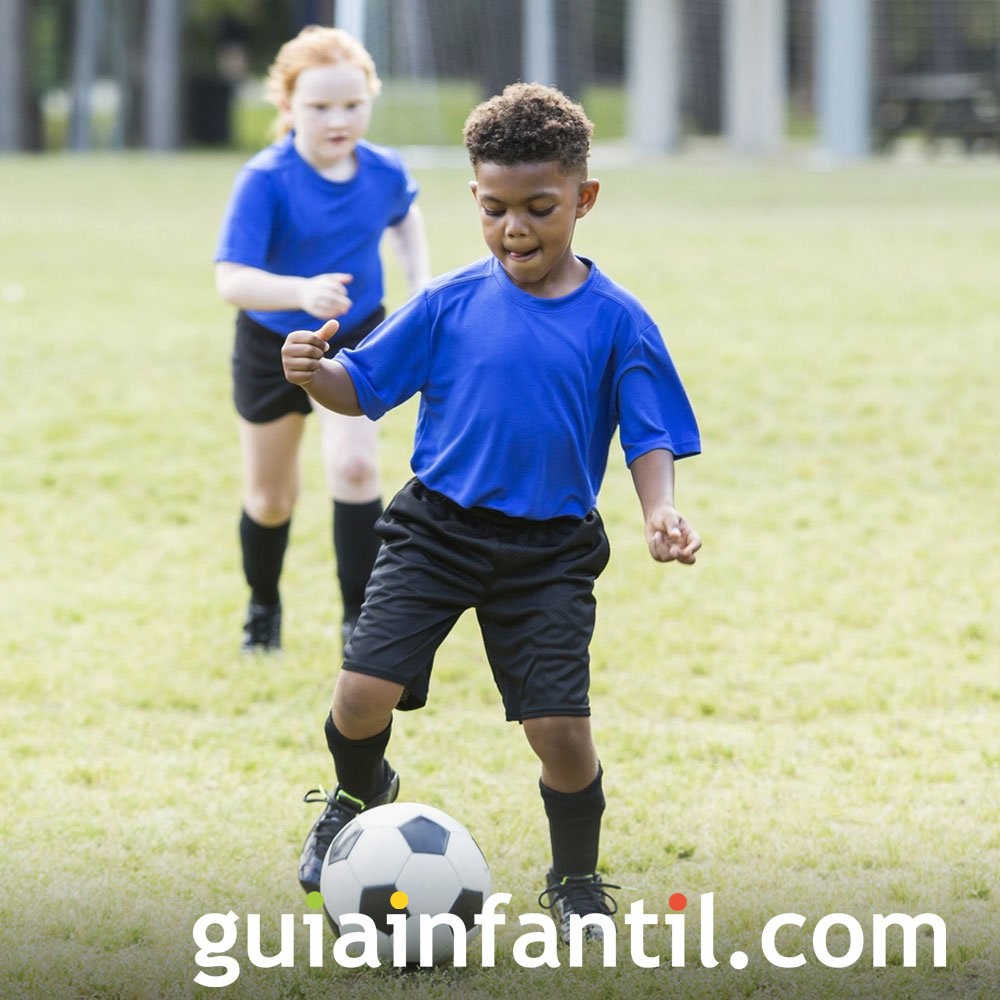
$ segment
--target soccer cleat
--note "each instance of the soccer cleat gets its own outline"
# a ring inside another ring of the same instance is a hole
[[[241,645],[241,653],[267,653],[281,651],[281,621],[282,613],[281,604],[265,605],[250,602],[243,628],[243,637]]]
[[[561,941],[565,944],[570,943],[571,916],[575,914],[582,918],[594,915],[613,916],[617,911],[617,903],[607,890],[622,888],[605,882],[597,873],[579,876],[560,876],[551,869],[547,875],[547,887],[538,897],[539,905],[549,909],[559,924]],[[588,924],[582,927],[584,941],[604,941],[604,929],[598,924]]]
[[[350,795],[338,785],[331,794],[320,788],[312,789],[304,796],[303,802],[325,802],[326,806],[307,836],[300,856],[298,877],[303,890],[307,893],[320,890],[320,877],[324,860],[330,845],[338,833],[363,810],[395,801],[399,791],[399,777],[385,760],[386,785],[381,792],[366,803]]]

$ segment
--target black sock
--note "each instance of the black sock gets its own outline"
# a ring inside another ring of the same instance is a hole
[[[325,726],[327,742],[334,761],[338,781],[342,789],[355,798],[367,803],[386,787],[384,754],[391,734],[391,721],[383,731],[365,739],[351,740],[340,733],[332,719],[332,715],[328,715]]]
[[[289,537],[290,520],[276,527],[268,527],[258,524],[243,510],[239,527],[245,576],[251,591],[251,601],[256,604],[273,606],[280,602],[278,585]]]
[[[367,503],[357,504],[333,501],[333,538],[338,577],[341,588],[344,618],[352,620],[357,618],[363,601],[368,580],[380,546],[380,540],[374,531],[374,524],[383,511],[381,498]]]
[[[598,774],[592,783],[582,790],[574,793],[563,793],[550,789],[539,781],[539,786],[549,823],[554,871],[560,875],[586,875],[595,872],[598,860],[601,820],[605,805],[602,783],[603,769],[599,766]]]

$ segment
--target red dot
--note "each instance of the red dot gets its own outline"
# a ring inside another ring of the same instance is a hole
[[[668,902],[671,909],[677,911],[683,910],[687,904],[687,899],[685,895],[681,893],[674,893],[669,898]]]

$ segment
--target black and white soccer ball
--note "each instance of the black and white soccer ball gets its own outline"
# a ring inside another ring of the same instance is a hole
[[[321,874],[320,887],[328,920],[337,935],[360,932],[362,925],[345,920],[344,915],[358,913],[371,918],[377,928],[379,961],[394,963],[393,925],[386,917],[405,913],[406,964],[420,964],[420,915],[452,914],[460,919],[469,943],[481,929],[474,922],[491,890],[490,870],[481,850],[465,826],[440,809],[417,803],[395,802],[364,811],[344,827],[330,845]],[[443,923],[431,931],[433,965],[451,962],[454,951],[453,929]],[[405,893],[405,909],[398,908],[403,898],[396,893]]]

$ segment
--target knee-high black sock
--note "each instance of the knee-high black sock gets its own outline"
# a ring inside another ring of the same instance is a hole
[[[333,501],[333,541],[345,619],[355,619],[360,611],[369,577],[380,546],[380,540],[374,531],[374,525],[383,510],[381,498],[367,503],[357,504]]]
[[[263,605],[275,605],[279,603],[279,581],[289,537],[290,520],[279,526],[269,527],[258,524],[243,510],[239,527],[245,576],[251,591],[251,601]]]
[[[554,871],[562,876],[591,874],[596,870],[599,851],[601,820],[605,805],[602,783],[603,769],[599,767],[597,778],[583,790],[573,793],[562,793],[549,788],[540,781],[539,786],[549,823]]]
[[[333,757],[338,781],[342,789],[355,798],[367,802],[380,793],[386,785],[385,776],[384,754],[391,734],[391,721],[382,732],[361,740],[349,740],[336,727],[331,715],[327,716],[325,730],[328,746]]]

